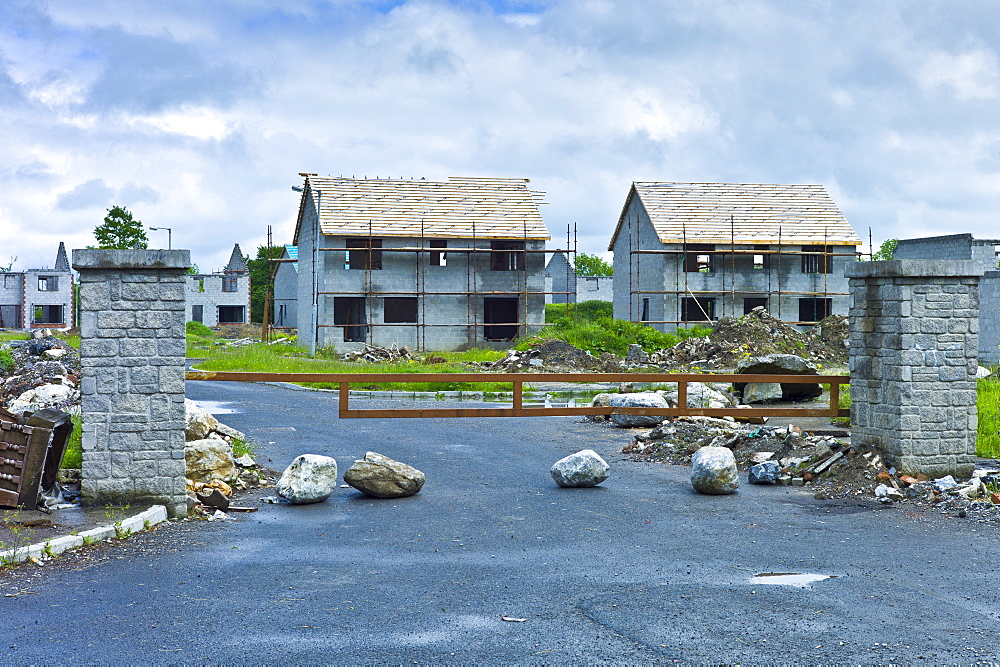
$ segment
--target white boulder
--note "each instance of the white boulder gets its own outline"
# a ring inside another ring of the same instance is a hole
[[[198,482],[207,484],[217,480],[227,482],[235,480],[237,476],[237,471],[231,448],[225,441],[212,438],[187,442],[185,446],[186,477],[193,482]]]
[[[314,454],[304,454],[297,457],[280,476],[276,489],[278,495],[285,498],[294,504],[307,504],[321,502],[327,499],[337,486],[338,474],[337,464],[335,458]]]
[[[207,438],[211,432],[217,430],[219,423],[217,419],[190,399],[185,398],[185,415],[186,419],[185,428],[185,438],[188,442]]]
[[[367,495],[379,498],[394,498],[410,496],[419,492],[425,481],[424,473],[408,465],[374,452],[367,452],[364,459],[356,460],[344,474],[344,482]]]
[[[652,392],[642,392],[638,393],[618,394],[612,395],[609,400],[609,405],[613,407],[636,407],[665,408],[669,407],[666,400],[661,396]],[[612,414],[609,419],[619,427],[649,427],[658,425],[665,418],[662,416],[646,415]]]
[[[701,493],[715,495],[722,495],[734,493],[739,486],[739,478],[735,458],[732,451],[725,447],[713,447],[709,446],[700,448],[692,457],[690,481],[695,490]]]
[[[591,487],[596,486],[608,478],[610,467],[604,459],[592,450],[586,449],[570,455],[559,460],[551,467],[550,472],[555,482],[561,487]]]
[[[11,413],[18,414],[25,412],[34,412],[46,408],[60,408],[79,401],[80,395],[70,384],[45,384],[25,392],[9,403],[8,409]]]

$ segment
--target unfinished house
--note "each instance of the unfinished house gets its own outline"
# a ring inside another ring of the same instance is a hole
[[[636,182],[631,186],[609,246],[614,254],[614,317],[649,324],[662,331],[672,331],[678,327],[712,322],[723,316],[742,316],[760,305],[774,316],[793,325],[810,325],[832,314],[846,314],[849,307],[848,283],[844,275],[845,265],[856,260],[860,238],[822,186],[708,183]]]
[[[272,323],[274,327],[285,329],[297,327],[298,279],[298,248],[293,245],[285,245],[281,257],[282,262],[278,263],[274,274],[273,295],[273,308]]]
[[[298,313],[300,345],[352,349],[367,343],[385,346],[394,343],[417,349],[444,350],[503,345],[544,324],[544,247],[549,235],[539,211],[541,193],[529,190],[527,179],[481,178],[451,178],[447,181],[342,178],[302,174],[304,178],[294,242],[298,249]]]
[[[186,286],[186,298],[187,320],[199,322],[211,327],[222,325],[249,323],[250,281],[248,268],[238,244],[235,244],[229,261],[223,272],[204,274],[192,274],[187,277]]]
[[[60,242],[53,268],[31,269],[21,272],[0,272],[0,328],[26,329],[37,328],[67,329],[74,326],[73,301],[73,277],[64,244]]]
[[[900,239],[892,259],[927,259],[972,260],[978,264],[982,273],[980,281],[979,341],[978,359],[981,365],[1000,365],[1000,269],[1000,239],[986,240],[974,239],[970,233],[911,239]]]
[[[612,276],[578,276],[575,269],[567,256],[569,253],[558,251],[553,253],[546,266],[545,276],[546,284],[546,303],[577,303],[590,300],[613,301]]]

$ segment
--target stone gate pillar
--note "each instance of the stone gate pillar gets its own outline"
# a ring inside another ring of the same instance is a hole
[[[933,478],[949,474],[968,478],[974,468],[977,430],[976,379],[978,343],[979,271],[973,261],[898,260],[890,261],[860,262],[847,266],[851,297],[849,319],[852,443],[872,445],[880,449],[889,465],[909,474],[923,473]]]
[[[81,384],[83,431],[82,494],[85,503],[163,503],[173,517],[186,515],[184,439],[185,306],[184,279],[191,260],[189,250],[136,250],[86,249],[73,251],[73,266],[80,274]]]

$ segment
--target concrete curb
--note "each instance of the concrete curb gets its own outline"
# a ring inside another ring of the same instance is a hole
[[[167,519],[166,507],[162,505],[155,505],[146,510],[114,524],[99,527],[76,534],[50,539],[43,542],[0,552],[0,564],[11,564],[45,556],[51,557],[79,547],[114,538],[123,538],[153,526]]]

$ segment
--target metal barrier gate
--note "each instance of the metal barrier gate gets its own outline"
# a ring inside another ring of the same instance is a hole
[[[334,383],[339,385],[339,418],[395,418],[520,417],[627,414],[634,415],[673,416],[750,417],[791,416],[847,417],[851,411],[839,408],[840,385],[849,384],[850,376],[786,375],[609,373],[444,373],[278,373],[187,371],[186,380],[251,382]],[[444,380],[459,382],[511,382],[513,386],[512,408],[427,408],[399,409],[351,409],[349,405],[349,389],[351,384],[369,384],[383,382],[429,383]],[[523,385],[527,382],[608,383],[624,382],[663,383],[678,383],[678,408],[606,407],[524,407],[523,402]],[[689,382],[812,384],[830,384],[829,405],[823,408],[752,407],[730,408],[686,408]]]

